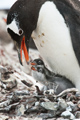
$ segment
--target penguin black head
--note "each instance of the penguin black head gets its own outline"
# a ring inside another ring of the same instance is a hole
[[[35,59],[32,63],[31,61],[31,65],[40,65],[44,66],[44,62],[40,59]]]
[[[11,8],[8,14],[7,19],[7,30],[11,37],[14,41],[14,42],[17,47],[17,51],[18,49],[20,63],[22,64],[22,48],[24,52],[24,54],[26,61],[29,61],[28,51],[29,47],[29,40],[33,31],[36,27],[37,25],[37,21],[40,7],[43,3],[46,0],[42,0],[39,2],[35,0],[18,0],[18,2],[17,0]]]
[[[44,62],[40,59],[36,59],[32,62],[31,63],[32,66],[31,69],[36,71],[39,72],[44,73],[44,69],[45,67]]]
[[[32,69],[31,73],[34,78],[38,81],[40,81],[43,85],[45,83],[46,77],[45,79],[46,76],[45,71],[45,67],[44,62],[40,59],[35,59],[35,60],[31,62],[31,71]]]

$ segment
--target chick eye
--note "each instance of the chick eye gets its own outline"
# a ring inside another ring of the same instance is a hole
[[[41,61],[38,61],[39,66],[41,63]]]
[[[21,29],[19,29],[19,34],[22,35],[23,34],[23,30]]]

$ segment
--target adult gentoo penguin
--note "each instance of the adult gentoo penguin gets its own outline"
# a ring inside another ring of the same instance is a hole
[[[46,67],[44,63],[41,59],[35,59],[35,60],[31,62],[32,68],[31,66],[32,71],[32,75],[36,80],[40,82],[44,85],[46,86],[43,88],[46,88],[46,90],[49,89],[54,89],[56,94],[58,94],[64,90],[68,88],[74,88],[75,87],[72,83],[72,82],[67,79],[66,78],[59,75],[54,75],[56,74],[52,72],[48,69]]]
[[[29,59],[27,52],[27,51],[29,47],[29,40],[32,35],[32,37],[41,55],[46,61],[54,72],[63,76],[64,76],[72,81],[75,86],[80,90],[80,44],[80,1],[78,0],[18,0],[11,8],[8,14],[7,21],[7,28],[8,32],[15,42],[17,46],[19,55],[20,63],[22,60],[22,49],[23,49],[27,62]],[[15,25],[14,26],[14,27],[11,26]],[[26,48],[27,46],[27,50]]]

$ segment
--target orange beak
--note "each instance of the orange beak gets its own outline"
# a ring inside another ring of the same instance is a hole
[[[24,35],[21,43],[21,47],[20,51],[21,63],[22,61],[22,50],[23,50],[26,61],[29,62],[29,58],[27,49],[25,43],[25,37]]]
[[[31,61],[31,65],[36,65],[36,63],[32,62]]]
[[[32,66],[31,69],[35,71],[38,71],[35,69],[36,68]]]

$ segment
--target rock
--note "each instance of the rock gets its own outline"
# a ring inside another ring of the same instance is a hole
[[[70,111],[71,113],[72,109],[69,105],[66,109],[66,111]]]
[[[77,105],[76,103],[73,108],[72,106],[72,111],[75,112],[79,110],[78,106]]]
[[[70,119],[65,119],[62,117],[59,118],[55,120],[68,120]]]
[[[59,107],[57,102],[41,102],[41,104],[40,105],[47,110],[56,111],[57,111],[57,110]]]
[[[77,105],[80,110],[80,99],[77,104]]]
[[[20,106],[19,104],[16,108],[16,114],[19,116],[24,115],[24,113],[26,110],[25,106],[22,104]]]
[[[37,118],[29,118],[24,120],[42,120],[42,118],[35,117]],[[23,119],[22,118],[22,120],[23,120]]]
[[[8,71],[7,68],[4,67],[0,65],[0,73],[4,73]]]
[[[1,87],[7,90],[9,90],[17,86],[17,81],[13,78],[9,78],[11,79],[1,81],[2,84]]]
[[[50,102],[50,100],[46,98],[40,98],[40,102]]]
[[[26,103],[25,104],[27,105],[25,107],[26,107],[26,112],[32,112],[32,111],[37,111],[39,107],[38,106],[39,103],[38,102],[36,103],[37,100],[36,98],[29,98],[29,99],[26,99]],[[36,103],[37,105],[34,104]],[[35,105],[35,106],[34,105]]]
[[[0,65],[0,82],[2,78],[2,73],[4,73],[8,71],[7,68],[4,67]]]
[[[67,104],[64,99],[60,98],[58,98],[59,109],[61,110],[65,110],[67,108]]]
[[[12,79],[8,84],[7,82],[6,89],[9,90],[17,86],[17,81],[14,79]]]
[[[27,120],[42,120],[42,118],[35,117],[37,118],[33,117],[33,118],[24,119]],[[23,120],[23,119],[22,118],[22,120]]]
[[[77,111],[75,114],[76,119],[77,118],[80,118],[80,111]]]
[[[62,112],[61,116],[65,118],[71,119],[71,120],[75,119],[75,117],[72,113],[68,111],[63,111],[65,112]]]
[[[73,93],[68,93],[67,96],[67,101],[72,101],[73,102],[74,101],[75,103],[76,97]]]
[[[0,120],[9,120],[9,116],[8,116],[1,114],[0,116]]]
[[[39,102],[35,102],[35,106],[38,106],[40,103]]]
[[[38,116],[44,119],[41,120],[46,120],[46,119],[54,117],[54,113],[42,113]],[[55,120],[54,118],[53,120]]]
[[[15,93],[15,95],[19,96],[30,95],[30,92],[27,90],[21,90],[23,91],[20,90],[18,91],[13,92]]]
[[[80,92],[78,92],[80,91],[76,92],[75,96],[78,98],[79,96],[80,98]]]
[[[54,118],[50,119],[52,118],[46,120],[56,120],[56,118]]]
[[[71,107],[74,107],[75,106],[73,102],[69,101],[68,103],[67,101],[67,105]]]
[[[41,111],[45,111],[45,109],[40,107],[38,104],[37,106],[33,106],[30,108],[26,106],[26,113],[28,113],[28,114],[32,112],[37,112],[41,113]]]

